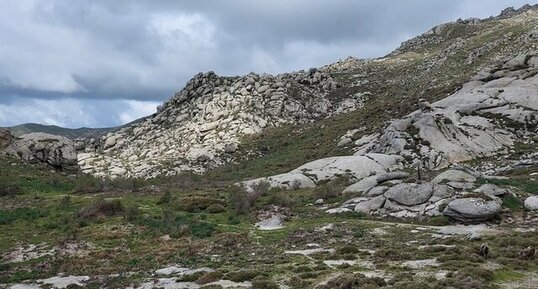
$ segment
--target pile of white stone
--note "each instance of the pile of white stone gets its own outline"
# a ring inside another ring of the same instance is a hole
[[[438,175],[429,182],[404,181],[405,173],[392,173],[392,177],[388,178],[382,174],[364,179],[343,190],[343,194],[360,194],[360,196],[347,201],[339,207],[330,209],[326,212],[332,213],[355,212],[366,214],[397,217],[408,217],[413,218],[423,216],[437,216],[442,214],[463,221],[476,222],[488,220],[498,215],[501,211],[502,197],[513,193],[492,184],[487,184],[477,187],[475,183],[477,179],[473,174],[462,169],[450,169]]]
[[[352,111],[362,106],[363,95],[350,95],[344,98],[334,99],[327,98],[328,93],[338,88],[337,84],[328,74],[311,68],[311,71],[277,75],[260,75],[252,73],[241,77],[221,77],[211,72],[197,75],[186,84],[185,88],[161,106],[156,114],[139,123],[132,125],[103,137],[79,154],[79,164],[84,172],[100,176],[142,177],[147,178],[162,174],[174,174],[187,170],[201,171],[221,164],[231,159],[239,144],[241,136],[259,133],[267,127],[277,127],[287,124],[307,123],[337,114]]]

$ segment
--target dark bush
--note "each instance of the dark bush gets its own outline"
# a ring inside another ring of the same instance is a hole
[[[198,196],[193,196],[189,197],[185,197],[179,198],[173,202],[175,207],[183,211],[190,212],[199,212],[205,210],[212,205],[223,203],[221,200],[215,198]]]
[[[172,194],[168,191],[161,195],[161,196],[158,201],[157,204],[161,205],[162,204],[169,204],[172,199]]]
[[[77,218],[84,220],[89,220],[98,219],[102,217],[107,217],[114,216],[122,214],[125,210],[123,204],[122,206],[121,200],[115,199],[114,200],[98,199],[96,202],[80,210],[77,214]]]
[[[140,216],[142,212],[141,211],[136,205],[130,205],[125,208],[124,217],[126,220],[131,222],[137,220]]]
[[[215,282],[219,280],[223,277],[224,274],[222,272],[218,271],[213,271],[215,272],[208,272],[199,277],[196,283],[201,284],[205,284]]]
[[[62,210],[69,208],[71,204],[71,197],[69,196],[65,196],[61,198],[59,204],[58,203],[58,208]]]
[[[245,214],[249,211],[251,206],[251,202],[249,198],[248,193],[244,191],[240,188],[234,187],[232,188],[231,188],[228,194],[228,202],[231,208],[234,212],[236,215]]]
[[[270,280],[267,280],[263,279],[261,280],[254,280],[252,283],[252,289],[279,289],[280,287],[274,282]]]
[[[205,211],[212,214],[215,214],[224,212],[226,210],[224,206],[220,204],[213,204],[208,207],[207,208]]]
[[[256,277],[257,276],[264,275],[258,271],[252,270],[240,270],[238,271],[230,272],[224,275],[223,279],[224,279],[236,282],[242,282],[249,281]]]
[[[20,193],[21,191],[20,187],[17,185],[13,183],[0,183],[0,197],[9,196],[14,196]]]

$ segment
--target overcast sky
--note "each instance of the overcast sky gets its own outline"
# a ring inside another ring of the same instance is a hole
[[[197,72],[212,70],[222,75],[244,74],[252,71],[274,73],[305,69],[326,64],[351,56],[366,58],[383,56],[397,47],[402,41],[424,32],[435,25],[460,18],[477,17],[483,18],[497,14],[505,7],[537,3],[529,0],[351,0],[183,0],[179,1],[93,0],[0,0],[0,126],[8,126],[27,122],[33,122],[71,127],[94,127],[115,126],[154,112],[157,105],[174,94]]]

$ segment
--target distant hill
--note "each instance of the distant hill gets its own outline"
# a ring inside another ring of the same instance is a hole
[[[71,139],[82,138],[98,138],[110,132],[114,132],[124,127],[143,121],[146,118],[144,117],[118,127],[98,128],[90,128],[84,127],[75,129],[65,128],[53,125],[45,125],[33,123],[28,123],[15,126],[9,127],[8,128],[14,136],[18,137],[30,133],[37,132],[41,132],[48,133],[56,135],[64,136]]]
[[[41,132],[64,136],[71,139],[75,139],[81,137],[86,138],[99,137],[112,131],[114,131],[118,128],[81,128],[75,129],[65,128],[53,125],[45,125],[33,123],[27,123],[7,128],[12,132],[12,134],[18,137],[30,133],[37,132]]]

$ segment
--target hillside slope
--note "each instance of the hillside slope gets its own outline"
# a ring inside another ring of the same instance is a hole
[[[505,12],[499,16],[484,20],[463,20],[438,26],[424,34],[408,41],[388,56],[380,59],[361,60],[350,58],[318,69],[275,76],[253,74],[241,77],[219,77],[212,73],[199,74],[188,83],[184,89],[162,106],[156,115],[144,121],[103,137],[98,143],[79,155],[80,164],[85,172],[103,176],[108,175],[149,177],[161,174],[174,174],[188,170],[202,171],[228,163],[241,163],[243,167],[252,165],[257,167],[243,176],[267,175],[289,170],[304,162],[325,156],[353,153],[352,148],[337,147],[340,137],[350,130],[359,128],[352,136],[353,140],[382,129],[387,121],[405,116],[419,107],[419,99],[432,102],[442,99],[458,90],[482,69],[499,64],[518,55],[530,55],[537,50],[538,25],[537,8],[528,6],[513,12]]]

